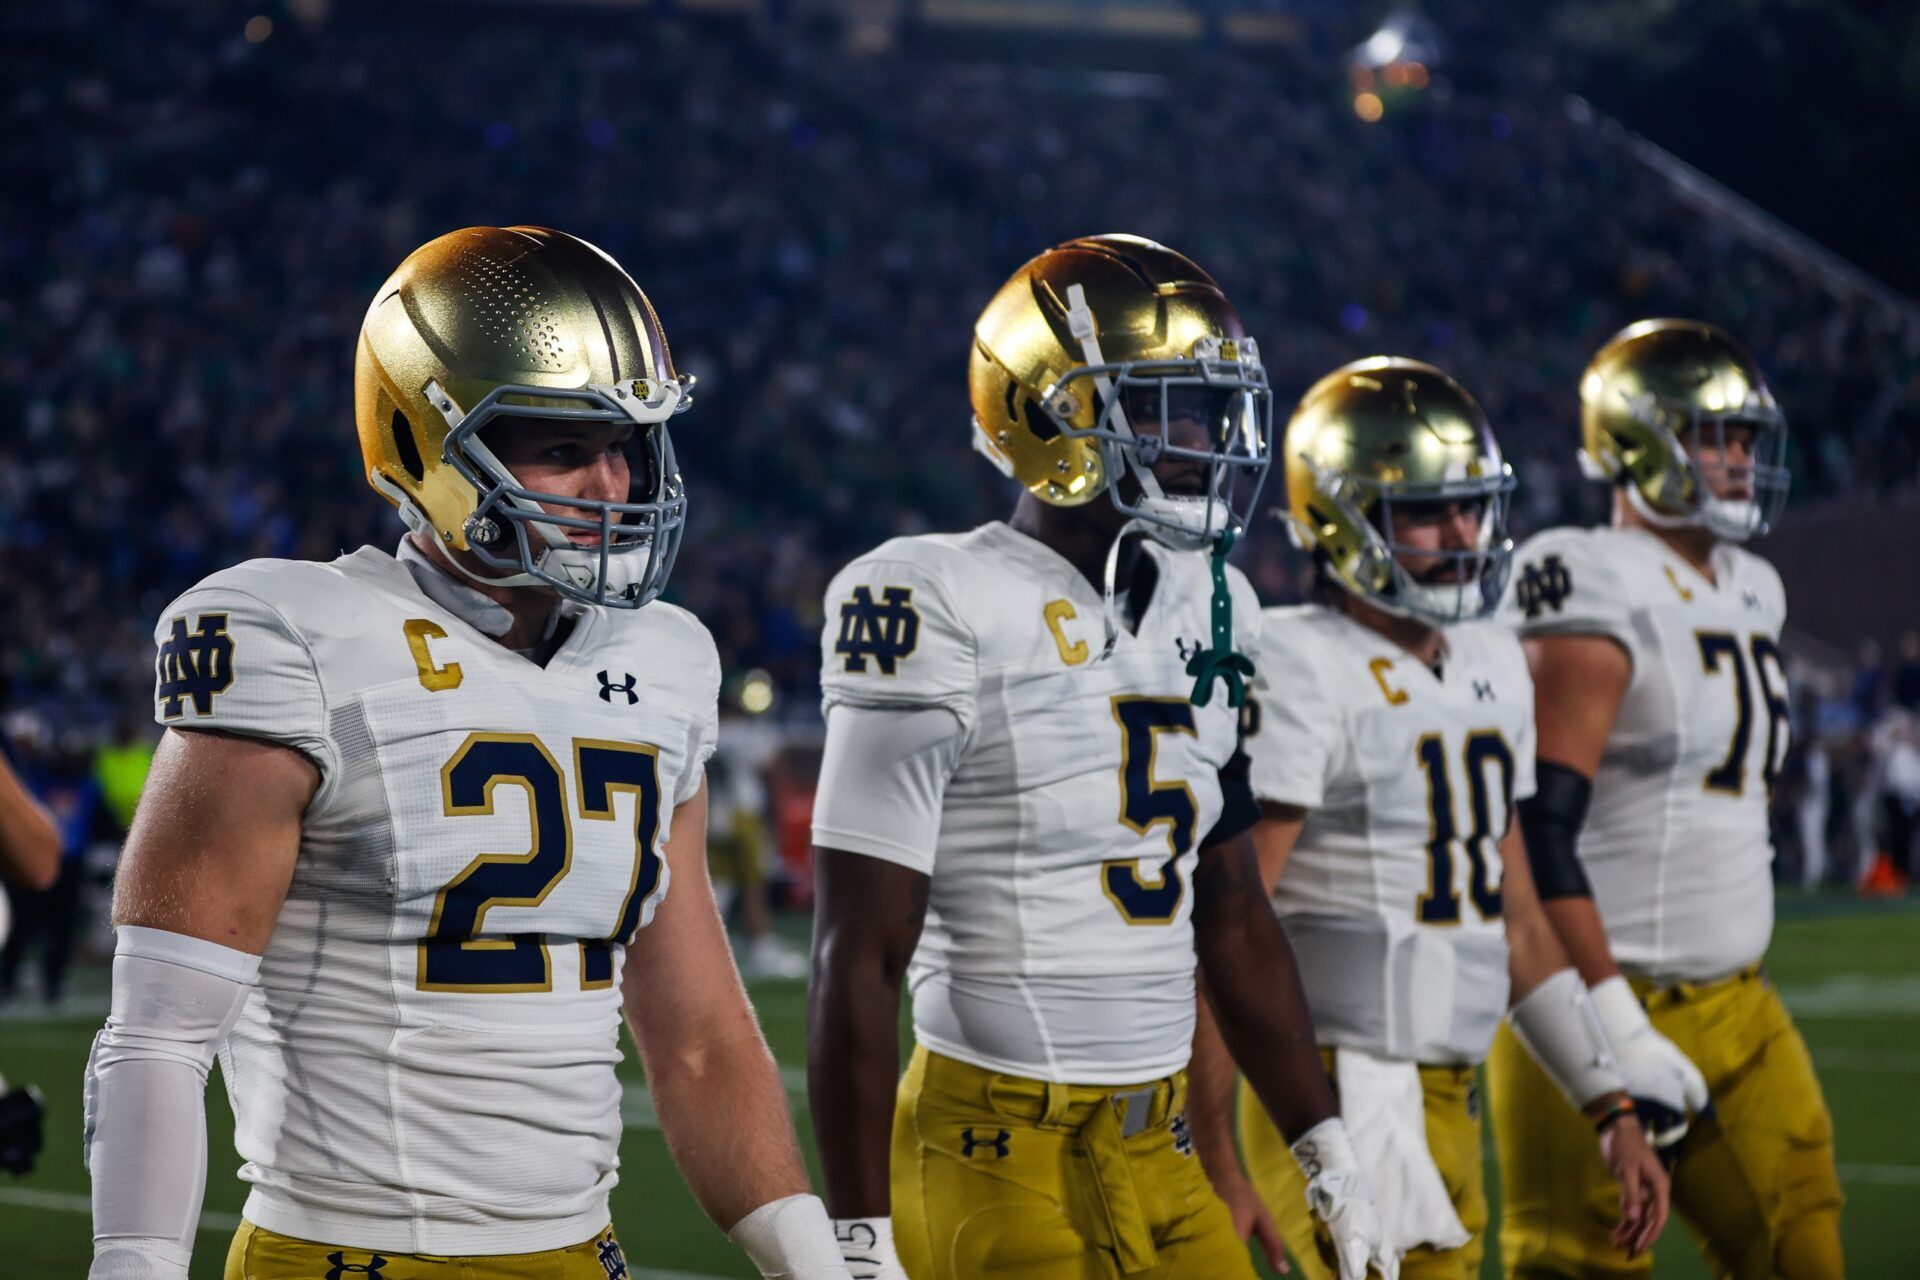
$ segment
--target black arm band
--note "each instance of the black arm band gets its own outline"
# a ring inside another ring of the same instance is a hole
[[[1518,815],[1538,896],[1542,900],[1570,897],[1592,897],[1592,891],[1577,851],[1578,837],[1588,812],[1592,790],[1591,781],[1570,767],[1544,760],[1536,764],[1536,793],[1518,803]]]
[[[1250,785],[1250,757],[1239,747],[1218,774],[1223,800],[1222,814],[1200,843],[1202,849],[1229,841],[1251,829],[1260,820],[1260,809]]]

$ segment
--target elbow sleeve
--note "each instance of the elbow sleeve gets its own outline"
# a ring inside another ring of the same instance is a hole
[[[1568,897],[1592,897],[1592,891],[1578,854],[1578,838],[1588,811],[1592,790],[1591,781],[1567,765],[1541,760],[1537,766],[1537,789],[1534,795],[1518,802],[1518,816],[1538,896],[1542,901]]]

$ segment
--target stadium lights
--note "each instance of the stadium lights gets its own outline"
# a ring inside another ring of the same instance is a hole
[[[1442,53],[1438,30],[1429,20],[1408,10],[1397,10],[1370,36],[1346,55],[1346,69],[1353,93],[1352,105],[1357,117],[1370,124],[1381,119],[1396,98],[1428,88],[1431,82],[1430,68],[1438,63]]]

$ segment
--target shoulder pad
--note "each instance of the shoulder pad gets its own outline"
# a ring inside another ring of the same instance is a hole
[[[824,704],[909,707],[934,705],[949,707],[969,722],[977,682],[979,642],[962,603],[967,598],[968,556],[946,543],[924,538],[894,539],[848,565],[830,583],[823,602],[822,679]]]
[[[1554,529],[1535,536],[1516,552],[1513,572],[1497,616],[1522,635],[1561,633],[1618,635],[1627,627],[1632,606],[1625,579],[1609,556],[1605,530]]]
[[[337,763],[327,728],[327,696],[307,638],[282,604],[292,600],[311,570],[325,568],[305,562],[255,561],[215,574],[181,595],[164,610],[156,623],[155,720],[164,727],[209,729],[256,737],[298,749],[316,761],[330,781]]]

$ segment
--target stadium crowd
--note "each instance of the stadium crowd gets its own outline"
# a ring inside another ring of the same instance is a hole
[[[1549,85],[1477,92],[1445,82],[1389,99],[1380,123],[1357,119],[1339,65],[1304,49],[1214,50],[1149,75],[870,56],[788,29],[710,40],[698,23],[627,12],[487,11],[343,3],[323,22],[267,23],[232,4],[122,7],[83,0],[0,15],[0,112],[11,140],[0,167],[0,564],[5,704],[96,740],[135,741],[151,677],[150,627],[169,598],[202,575],[252,555],[322,558],[400,530],[362,480],[351,427],[353,337],[373,288],[411,247],[439,231],[473,223],[550,223],[594,240],[628,267],[660,308],[681,366],[700,376],[699,407],[674,425],[694,520],[670,593],[712,628],[729,669],[766,668],[789,706],[804,714],[816,688],[820,590],[838,564],[892,533],[968,526],[1008,507],[1002,482],[970,454],[962,373],[973,314],[1008,269],[1037,248],[1085,231],[1132,230],[1180,246],[1228,285],[1267,355],[1280,412],[1322,371],[1385,349],[1439,362],[1481,395],[1522,478],[1519,532],[1598,512],[1571,462],[1575,378],[1591,350],[1621,323],[1646,314],[1694,314],[1727,325],[1760,355],[1793,422],[1797,496],[1913,494],[1920,463],[1920,346],[1892,320],[1747,245],[1687,206]],[[1268,600],[1296,598],[1298,565],[1271,526],[1249,543],[1247,568]],[[1892,692],[1846,724],[1871,737]]]

